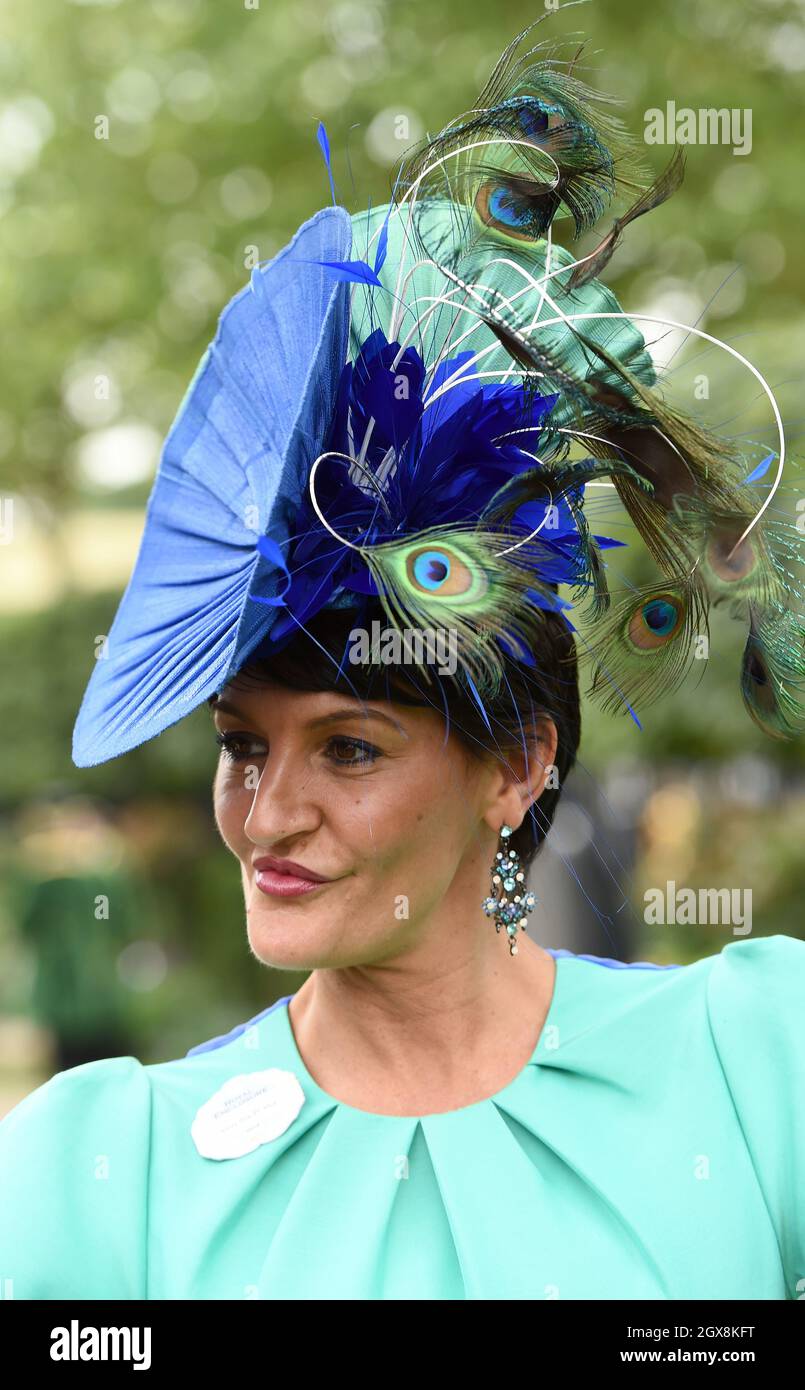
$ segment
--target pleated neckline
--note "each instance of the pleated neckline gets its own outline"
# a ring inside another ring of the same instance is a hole
[[[283,1032],[285,1045],[293,1060],[293,1066],[315,1098],[323,1104],[364,1120],[386,1121],[390,1124],[416,1120],[435,1120],[453,1116],[465,1116],[499,1102],[504,1103],[521,1084],[529,1069],[539,1064],[539,1056],[548,1030],[559,1025],[566,980],[566,960],[574,958],[549,951],[554,956],[555,966],[554,986],[550,1003],[539,1037],[530,1057],[511,1082],[492,1095],[467,1105],[443,1111],[407,1115],[393,1115],[361,1109],[338,1099],[327,1092],[317,1083],[307,1068],[297,1044],[289,1013],[290,996],[286,997],[276,1006],[277,1021]]]

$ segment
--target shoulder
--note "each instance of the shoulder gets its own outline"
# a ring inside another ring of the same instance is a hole
[[[560,950],[552,952],[557,958],[584,964],[576,968],[586,985],[623,997],[662,992],[698,994],[706,999],[711,1012],[722,1018],[729,1017],[732,1002],[762,993],[768,1005],[776,1001],[784,1006],[792,1001],[801,1000],[805,981],[805,941],[781,934],[731,941],[718,952],[688,964],[659,964],[647,961],[625,962],[605,957]]]
[[[773,1078],[772,1091],[778,1098],[802,1086],[804,1062],[800,1063],[799,1035],[805,1010],[805,941],[780,934],[731,941],[719,951],[689,964],[658,965],[642,961],[627,964],[602,957],[565,953],[557,988],[564,1005],[563,1014],[572,1034],[589,1035],[592,1020],[616,1040],[637,1035],[668,1049],[668,1055],[691,1066],[714,1060],[738,1099],[757,1110],[761,1088],[769,1104],[768,1087],[760,1087],[761,1080]]]
[[[775,1015],[780,1023],[794,1022],[786,1016],[789,1009],[798,1003],[801,1007],[805,985],[805,941],[781,934],[758,938],[748,938],[728,943],[712,961],[710,976],[711,1017],[720,1024],[727,1023],[734,1014],[734,1005],[751,1003],[770,1018]]]
[[[11,1296],[17,1299],[84,1298],[147,1299],[150,1231],[166,1204],[160,1177],[168,1173],[170,1191],[181,1190],[189,1176],[216,1166],[200,1155],[190,1136],[197,1109],[233,1077],[270,1067],[295,1068],[289,1032],[283,1021],[282,999],[228,1034],[195,1047],[183,1058],[145,1065],[131,1055],[94,1061],[56,1074],[15,1106],[0,1123],[0,1281],[10,1280]],[[306,1125],[320,1113],[310,1105]]]
[[[713,960],[708,974],[706,996],[708,1017],[715,1046],[733,1093],[747,1114],[762,1120],[798,1095],[802,1119],[792,1114],[789,1121],[804,1124],[805,1057],[800,1043],[805,1003],[805,941],[782,935],[731,942]]]
[[[16,1298],[105,1297],[140,1297],[144,1276],[139,1235],[146,1214],[151,1095],[147,1068],[131,1056],[94,1061],[59,1073],[28,1095],[0,1121],[0,1267]]]
[[[90,1130],[98,1123],[107,1131],[111,1120],[120,1118],[129,1129],[140,1122],[150,1107],[150,1088],[147,1069],[135,1057],[127,1056],[89,1062],[58,1073],[19,1102],[0,1122],[0,1149],[6,1161],[35,1142],[50,1147],[53,1142],[64,1142],[72,1133]]]
[[[146,1066],[131,1055],[94,1061],[60,1072],[20,1101],[0,1122],[0,1274],[15,1299],[97,1298],[140,1299],[147,1298],[151,1168],[162,1139],[169,1146],[176,1127],[188,1132],[195,1110],[233,1066],[232,1049],[225,1045],[205,1054]]]
[[[661,965],[644,961],[625,963],[604,957],[558,951],[553,954],[567,959],[566,970],[574,972],[574,996],[585,1001],[595,996],[605,1010],[608,1002],[615,1007],[642,1000],[659,1010],[665,1002],[674,1010],[687,1006],[706,1012],[715,1046],[739,1050],[750,1046],[755,1058],[760,1057],[759,1034],[763,1035],[766,1056],[772,1046],[790,1047],[805,1003],[805,941],[784,934],[730,941],[720,951],[688,964]]]
[[[662,964],[646,961],[625,962],[608,957],[557,950],[557,993],[562,992],[565,1016],[570,1013],[574,1023],[586,1031],[592,1018],[603,1024],[634,1025],[645,1007],[655,1022],[662,1017],[664,1006],[671,1012],[677,1010],[685,999],[701,998],[713,957],[689,964]]]

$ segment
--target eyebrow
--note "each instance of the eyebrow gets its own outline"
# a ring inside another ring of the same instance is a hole
[[[307,727],[314,728],[348,719],[373,719],[390,725],[405,736],[405,730],[399,722],[379,710],[369,709],[357,709],[352,706],[346,706],[308,721]],[[229,701],[222,697],[214,696],[208,702],[211,710],[230,714],[249,722],[249,717]]]

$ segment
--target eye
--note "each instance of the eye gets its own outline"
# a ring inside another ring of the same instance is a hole
[[[381,751],[372,745],[360,740],[344,737],[335,737],[330,740],[328,746],[331,751],[329,755],[336,764],[343,766],[358,766],[371,763],[382,755]],[[357,750],[360,755],[356,757],[352,756],[342,757],[335,753],[336,748],[346,749],[348,753]]]
[[[216,732],[215,739],[226,760],[231,763],[236,763],[251,758],[262,756],[265,750],[260,740],[252,739],[248,734],[231,732]],[[255,752],[255,745],[259,747]]]

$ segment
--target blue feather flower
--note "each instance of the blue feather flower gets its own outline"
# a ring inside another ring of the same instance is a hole
[[[317,467],[314,485],[317,505],[333,530],[357,547],[412,537],[434,525],[470,524],[478,520],[500,488],[518,474],[532,467],[558,394],[539,396],[518,383],[484,383],[472,369],[473,353],[465,352],[440,362],[430,375],[417,349],[390,342],[378,328],[364,342],[355,361],[342,369],[331,427],[322,453],[332,454]],[[340,543],[322,523],[307,492],[302,500],[286,559],[290,581],[278,602],[280,610],[265,642],[274,650],[322,608],[377,594],[371,573],[358,552]],[[557,499],[551,527],[539,533],[543,558],[535,578],[552,586],[579,580],[580,540],[571,509],[564,497]],[[544,518],[544,503],[527,502],[514,513],[510,526],[526,537]],[[540,607],[568,608],[557,596],[554,604],[532,589],[533,602]],[[597,536],[600,544],[619,544]]]

